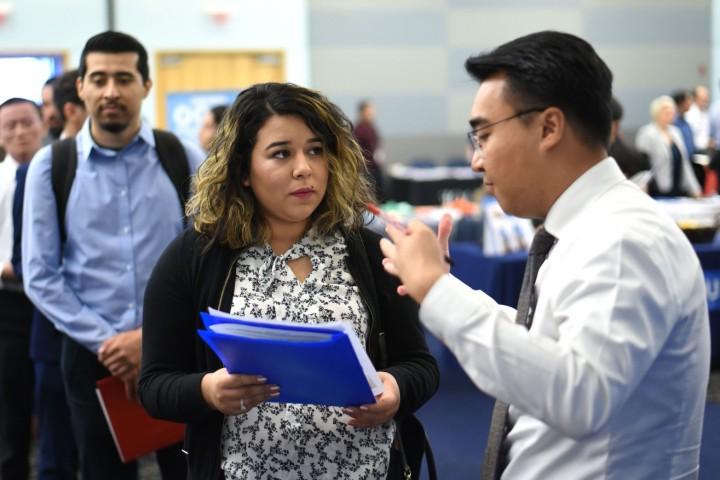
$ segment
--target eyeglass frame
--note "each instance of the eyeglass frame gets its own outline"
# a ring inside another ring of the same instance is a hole
[[[477,133],[497,125],[523,116],[532,113],[539,113],[545,111],[548,107],[533,107],[518,112],[508,117],[502,119],[473,129],[466,134],[469,142],[475,153],[482,150],[477,137]]]

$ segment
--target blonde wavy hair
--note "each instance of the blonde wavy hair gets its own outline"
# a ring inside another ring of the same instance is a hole
[[[248,178],[252,152],[257,140],[257,134],[270,117],[277,115],[292,115],[300,117],[314,134],[321,138],[328,163],[329,176],[325,196],[312,215],[311,223],[322,235],[341,227],[351,232],[364,226],[364,213],[367,203],[375,201],[362,151],[352,133],[352,124],[339,108],[318,92],[289,83],[266,83],[255,85],[241,92],[226,112],[213,140],[207,158],[200,167],[194,181],[194,193],[187,204],[186,212],[196,230],[209,238],[209,246],[216,244],[238,249],[270,240],[269,227],[262,217],[257,199],[251,189],[242,184]]]

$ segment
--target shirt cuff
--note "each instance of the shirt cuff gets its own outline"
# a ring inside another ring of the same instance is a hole
[[[457,329],[458,322],[465,322],[470,313],[478,307],[478,296],[495,305],[494,301],[484,293],[473,289],[451,274],[445,274],[431,287],[420,306],[419,317],[421,321],[433,335],[447,345],[447,336]]]

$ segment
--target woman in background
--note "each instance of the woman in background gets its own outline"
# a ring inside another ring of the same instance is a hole
[[[652,122],[640,128],[636,136],[636,148],[648,155],[654,180],[650,182],[648,193],[653,196],[687,196],[700,197],[702,193],[701,187],[694,173],[681,133],[677,127],[672,124],[675,116],[675,104],[672,98],[668,96],[661,96],[651,102],[650,111]]]
[[[185,446],[193,479],[241,478],[374,479],[386,477],[395,430],[393,419],[413,413],[437,390],[439,374],[435,360],[428,351],[413,300],[396,294],[398,283],[383,270],[378,236],[363,227],[363,213],[373,199],[362,152],[354,139],[348,119],[321,94],[295,85],[271,83],[254,86],[240,93],[219,127],[218,136],[196,178],[195,193],[186,209],[194,224],[170,245],[157,264],[148,284],[145,300],[143,331],[143,362],[139,390],[143,405],[154,416],[187,424]],[[198,313],[210,307],[249,317],[319,324],[338,320],[351,323],[378,371],[385,388],[374,404],[342,408],[265,402],[280,392],[282,385],[268,385],[256,375],[230,374],[196,333],[202,326]]]
[[[199,143],[204,152],[208,152],[210,149],[212,141],[216,135],[217,129],[221,122],[227,107],[226,105],[219,105],[210,109],[205,115],[200,129],[198,135]]]

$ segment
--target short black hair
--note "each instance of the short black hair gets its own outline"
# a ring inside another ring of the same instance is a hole
[[[26,98],[18,97],[11,97],[0,104],[0,110],[8,106],[22,104],[28,104],[34,106],[38,114],[42,119],[42,115],[38,105],[32,101]]]
[[[78,97],[76,81],[79,76],[79,71],[75,69],[66,72],[59,76],[53,84],[53,100],[61,118],[65,121],[63,110],[66,103],[70,103],[84,107],[84,102]]]
[[[621,120],[624,114],[624,110],[622,106],[617,99],[613,96],[611,99],[611,115],[612,121],[617,121]]]
[[[79,75],[83,79],[87,71],[87,63],[86,58],[89,53],[97,52],[106,53],[138,53],[137,68],[144,82],[149,81],[149,74],[148,57],[147,52],[143,45],[135,38],[125,33],[114,31],[105,31],[90,38],[86,43],[81,54],[79,69]]]
[[[43,87],[48,86],[52,86],[55,81],[58,77],[57,76],[53,76],[49,78],[44,82]]]
[[[689,90],[683,89],[679,89],[672,92],[671,97],[674,101],[675,105],[679,107],[682,103],[689,99],[693,99],[693,94]]]
[[[542,31],[518,38],[502,45],[489,52],[468,58],[465,64],[466,71],[480,83],[495,74],[503,74],[507,77],[505,94],[508,101],[518,109],[553,107],[561,109],[585,143],[591,146],[606,146],[610,134],[611,122],[612,73],[590,44],[577,36],[557,31]]]
[[[227,105],[218,105],[211,108],[210,111],[216,126],[219,125],[228,107]]]

